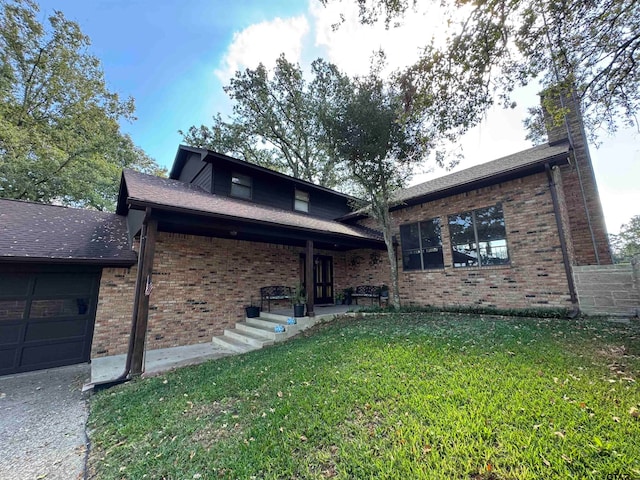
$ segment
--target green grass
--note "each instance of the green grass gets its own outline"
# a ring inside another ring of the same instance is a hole
[[[240,356],[231,357],[110,389],[93,397],[89,424],[92,447],[90,463],[96,479],[147,478],[188,479],[318,479],[322,478],[359,479],[495,479],[640,478],[640,422],[635,409],[640,409],[640,389],[636,381],[640,372],[640,329],[637,324],[626,325],[594,320],[521,319],[421,313],[349,319],[326,324],[284,344]]]

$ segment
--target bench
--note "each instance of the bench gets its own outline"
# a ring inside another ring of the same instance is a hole
[[[371,285],[361,285],[357,286],[351,296],[355,300],[356,306],[358,303],[358,298],[371,298],[371,304],[373,305],[374,298],[378,300],[378,304],[380,305],[380,301],[381,291],[380,287]]]
[[[268,311],[270,311],[270,304],[271,300],[292,299],[292,292],[290,287],[284,286],[267,286],[260,288],[261,302],[261,310],[263,310],[263,306],[266,299],[268,306]]]

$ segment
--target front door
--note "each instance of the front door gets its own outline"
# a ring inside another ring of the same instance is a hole
[[[333,297],[333,264],[331,256],[318,255],[314,255],[314,273],[313,298],[314,304],[332,304],[334,300]],[[301,282],[305,287],[305,291],[307,291],[304,280],[306,277],[306,268],[305,255],[301,254]]]

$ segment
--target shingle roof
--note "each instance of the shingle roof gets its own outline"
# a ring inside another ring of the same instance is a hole
[[[282,226],[356,238],[379,241],[382,239],[380,233],[373,230],[357,226],[346,225],[335,221],[323,219],[307,215],[224,196],[209,193],[197,186],[176,180],[157,177],[126,169],[124,175],[129,201],[183,209],[188,211],[222,217],[232,218],[277,226]]]
[[[498,176],[507,174],[533,166],[551,158],[569,153],[569,145],[567,141],[553,146],[544,144],[504,157],[441,177],[401,190],[396,197],[396,200],[405,201],[416,197],[420,197],[442,191]]]
[[[110,213],[5,199],[0,199],[0,261],[37,261],[41,259],[43,263],[51,262],[86,263],[101,265],[133,265],[136,260],[136,255],[129,246],[125,217]]]
[[[498,182],[507,177],[528,172],[536,168],[542,168],[543,164],[551,159],[560,159],[564,157],[565,162],[570,149],[568,141],[552,145],[544,144],[507,156],[422,183],[399,191],[393,199],[399,204],[394,209],[402,208],[407,205],[419,203],[430,196],[441,197],[469,189],[477,188],[480,183]],[[366,216],[368,208],[366,207],[343,216],[338,220],[346,220],[360,218]]]

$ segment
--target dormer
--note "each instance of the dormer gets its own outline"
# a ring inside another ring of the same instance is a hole
[[[350,202],[355,199],[348,195],[253,164],[209,150],[186,146],[179,146],[169,178],[196,185],[211,194],[231,197],[325,219],[334,219],[344,216],[351,211]]]

